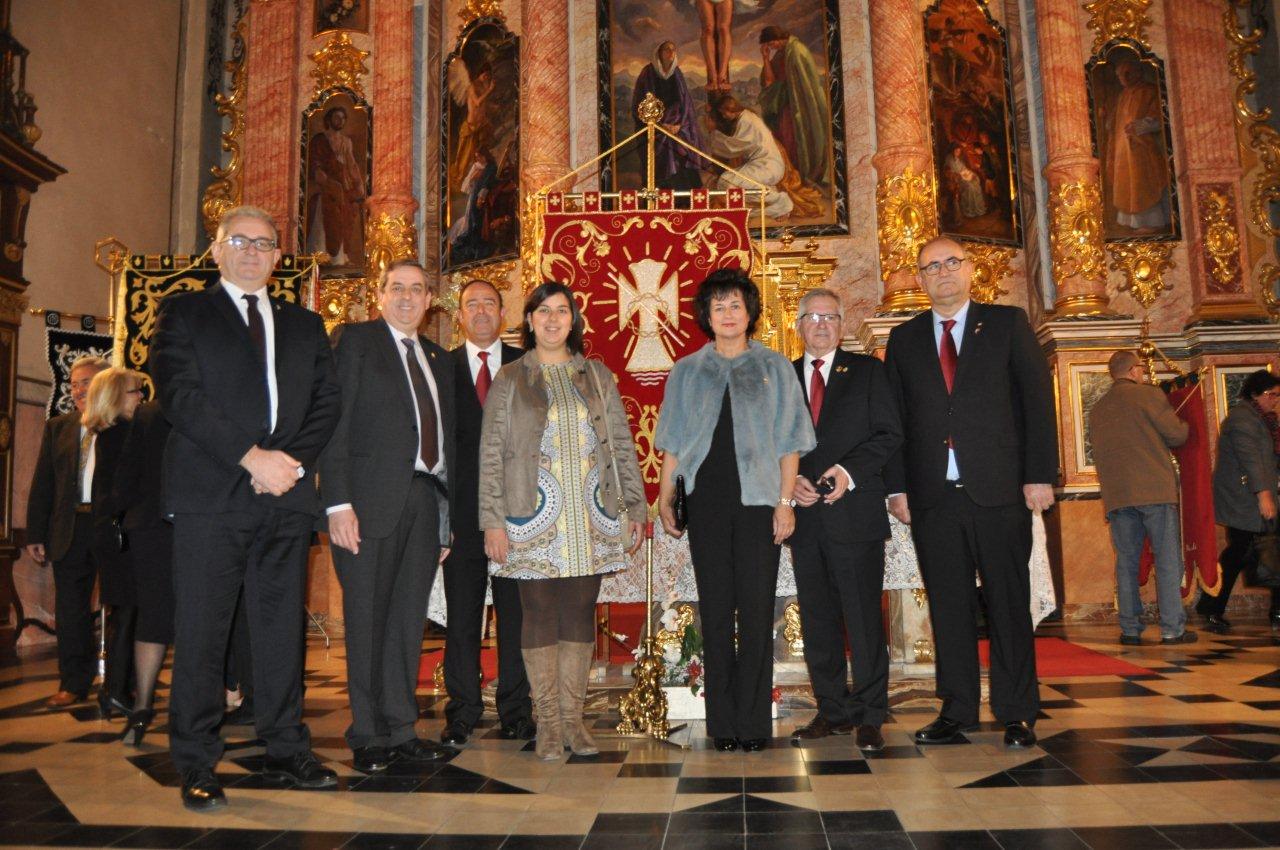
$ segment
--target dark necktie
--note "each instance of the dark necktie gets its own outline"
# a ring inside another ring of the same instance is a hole
[[[958,361],[958,352],[954,338],[951,331],[957,322],[952,318],[941,321],[943,332],[939,354],[941,367],[948,394],[952,392]]]
[[[818,423],[825,392],[825,383],[822,376],[821,368],[824,364],[823,359],[815,359],[812,363],[813,368],[809,391],[809,403],[813,424],[816,428]]]
[[[257,308],[258,296],[247,294],[242,296],[247,305],[247,323],[250,336],[260,360],[265,365],[267,361],[267,353],[265,327],[261,314]]]
[[[486,401],[488,392],[492,382],[492,376],[489,368],[488,361],[490,353],[486,351],[482,351],[478,353],[481,362],[481,366],[476,379],[475,383],[478,399],[482,408]]]
[[[401,340],[406,350],[406,361],[414,394],[416,398],[419,416],[420,457],[428,470],[434,469],[438,461],[437,424],[434,402],[427,380],[416,355],[416,348],[414,340],[408,338]]]

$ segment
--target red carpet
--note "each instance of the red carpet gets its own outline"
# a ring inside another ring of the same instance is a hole
[[[1135,675],[1149,673],[1146,669],[1056,637],[1035,638],[1036,650],[1037,674],[1042,677],[1090,676],[1097,675]],[[989,666],[989,641],[983,638],[979,643],[980,662],[984,668]]]
[[[419,672],[419,687],[432,687],[434,682],[433,677],[437,666],[443,659],[443,650],[439,649],[424,654],[421,658]],[[483,676],[483,680],[486,684],[497,677],[497,661],[495,649],[481,649],[481,665]]]

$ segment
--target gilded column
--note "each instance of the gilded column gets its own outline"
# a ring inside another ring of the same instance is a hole
[[[869,4],[877,151],[872,161],[878,176],[876,202],[881,277],[885,287],[879,314],[912,311],[928,308],[928,299],[915,281],[916,255],[922,243],[937,234],[936,191],[928,128],[927,83],[923,62],[925,57],[923,19],[914,0],[875,0]]]
[[[247,14],[248,25],[246,64],[247,83],[243,149],[243,202],[264,208],[275,218],[280,228],[282,248],[293,251],[298,227],[296,197],[299,168],[297,137],[299,114],[294,102],[299,70],[299,30],[302,5],[298,0],[254,0]]]
[[[414,218],[418,205],[413,194],[412,136],[413,132],[412,61],[413,49],[412,0],[378,0],[372,7],[373,62],[373,101],[376,118],[373,155],[373,195],[369,198],[365,245],[366,267],[371,277],[391,261],[417,255],[418,242]]]
[[[1081,51],[1080,5],[1076,0],[1035,0],[1048,158],[1045,171],[1049,187],[1049,218],[1052,272],[1057,287],[1056,316],[1065,317],[1112,315],[1107,294],[1102,202],[1098,162],[1091,152],[1090,115]]]
[[[1230,5],[1217,0],[1182,0],[1166,4],[1166,24],[1169,30],[1171,76],[1182,118],[1174,127],[1184,169],[1177,177],[1182,198],[1184,236],[1188,246],[1194,310],[1189,323],[1208,320],[1264,318],[1267,314],[1248,284],[1247,263],[1241,252],[1244,238],[1240,188],[1242,174],[1236,144],[1233,108],[1234,84],[1227,62],[1228,43],[1223,32],[1223,15]]]
[[[522,21],[520,82],[521,150],[523,160],[521,172],[521,192],[533,192],[570,170],[569,153],[569,113],[570,66],[568,1],[521,0]]]

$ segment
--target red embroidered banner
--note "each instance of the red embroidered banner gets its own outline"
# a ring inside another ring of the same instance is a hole
[[[694,319],[692,301],[698,285],[713,270],[729,267],[751,269],[751,251],[747,209],[689,210],[626,210],[615,212],[558,212],[548,203],[540,267],[542,280],[559,280],[572,288],[585,320],[585,354],[605,362],[619,379],[619,387],[631,424],[649,501],[656,500],[661,461],[652,443],[667,374],[676,360],[704,345],[705,339]],[[624,207],[634,206],[635,198],[624,199]]]

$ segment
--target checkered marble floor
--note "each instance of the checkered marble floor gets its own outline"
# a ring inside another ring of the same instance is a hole
[[[787,699],[765,752],[717,754],[696,723],[682,734],[689,747],[611,733],[626,671],[614,669],[608,708],[591,718],[603,753],[549,764],[534,758],[531,744],[498,740],[493,716],[487,714],[471,743],[445,764],[399,765],[373,777],[354,770],[342,734],[349,720],[342,642],[309,644],[306,713],[316,751],[342,778],[337,790],[285,790],[256,773],[263,754],[246,728],[228,729],[229,748],[219,768],[231,806],[210,815],[184,811],[166,748],[162,688],[158,725],[139,749],[118,743],[121,720],[103,721],[94,703],[49,712],[43,702],[56,687],[55,662],[45,653],[28,653],[0,671],[0,845],[231,848],[427,848],[431,850],[682,850],[713,850],[977,847],[1175,848],[1280,846],[1280,637],[1261,623],[1239,624],[1229,637],[1202,634],[1197,645],[1120,647],[1113,626],[1045,626],[1039,635],[1058,636],[1142,667],[1147,673],[1041,679],[1040,745],[1024,752],[1004,749],[1001,727],[986,713],[981,728],[954,745],[917,747],[911,733],[934,717],[937,707],[915,701],[894,706],[883,753],[864,758],[847,736],[792,746],[789,731],[812,718],[802,693]],[[423,689],[420,735],[437,737],[444,722],[440,696]]]

